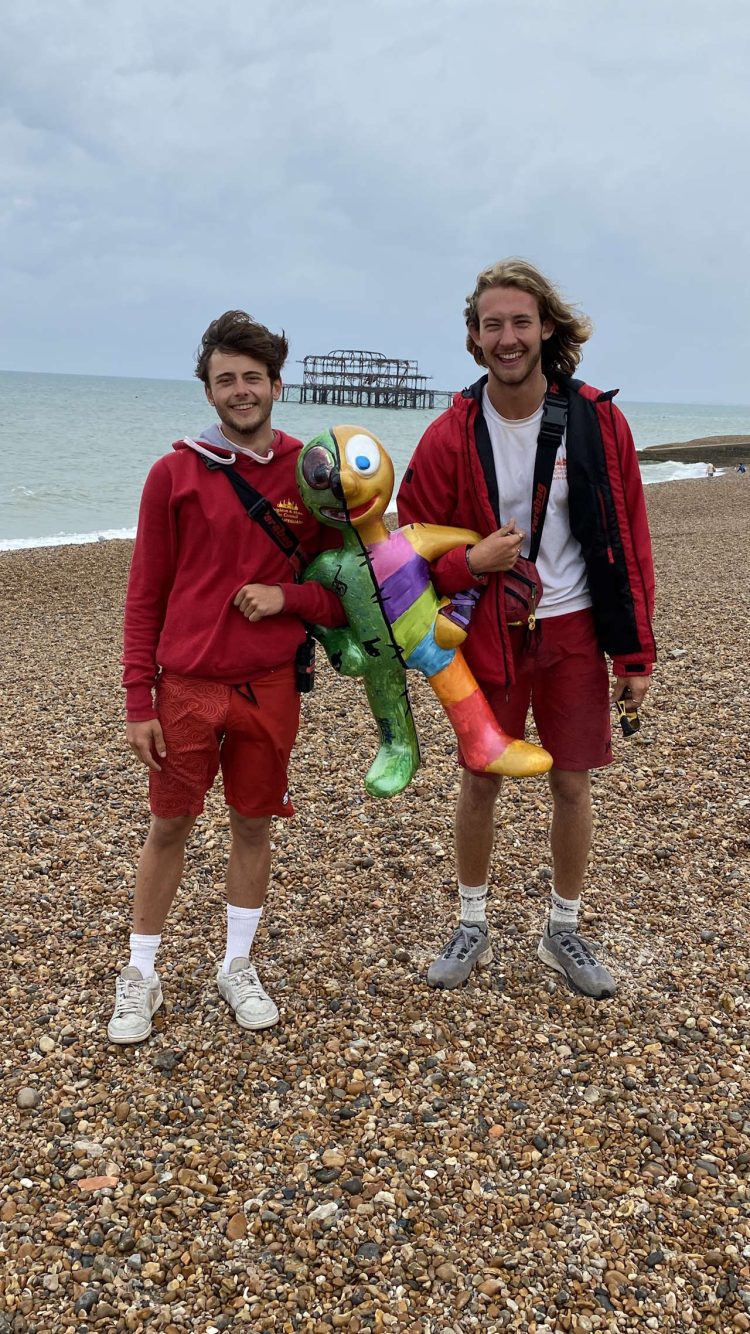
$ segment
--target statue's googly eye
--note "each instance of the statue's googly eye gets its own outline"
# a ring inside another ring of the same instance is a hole
[[[371,476],[380,468],[381,459],[380,450],[376,442],[371,438],[362,434],[353,435],[347,442],[345,449],[346,460],[349,466],[363,476]]]
[[[309,486],[316,490],[328,490],[332,468],[334,467],[334,460],[325,448],[321,446],[316,446],[304,456],[302,463],[302,472],[304,479]]]

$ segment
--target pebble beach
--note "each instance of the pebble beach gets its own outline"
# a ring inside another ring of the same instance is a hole
[[[410,684],[425,763],[409,790],[387,803],[368,798],[362,784],[376,738],[358,683],[336,678],[318,653],[317,689],[307,698],[292,773],[296,820],[275,823],[274,881],[253,954],[262,980],[281,1008],[280,1026],[256,1035],[239,1030],[213,981],[224,946],[223,878],[227,823],[218,789],[193,833],[184,882],[166,929],[158,963],[166,1000],[143,1046],[110,1047],[105,1032],[126,950],[135,863],[148,825],[145,773],[126,750],[119,673],[121,611],[132,544],[123,541],[2,553],[3,803],[0,874],[3,948],[2,1025],[5,1101],[0,1182],[0,1334],[215,1334],[219,1331],[426,1334],[750,1330],[750,944],[749,478],[732,474],[646,488],[657,565],[658,666],[636,738],[615,737],[615,764],[594,776],[595,836],[582,928],[620,982],[616,998],[599,1003],[574,996],[535,957],[551,876],[547,847],[549,804],[545,779],[507,783],[494,856],[490,911],[495,961],[457,992],[430,992],[423,974],[455,922],[451,816],[458,784],[451,732],[425,683]]]

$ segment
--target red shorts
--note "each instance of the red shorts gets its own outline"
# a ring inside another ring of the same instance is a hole
[[[516,681],[509,689],[486,683],[480,683],[498,722],[513,737],[524,738],[528,712],[531,708],[541,744],[552,754],[555,767],[564,770],[582,771],[607,766],[612,760],[608,665],[596,639],[591,609],[585,610],[539,620],[530,648],[526,648],[525,631],[520,627],[511,629]]]
[[[150,810],[156,817],[171,818],[202,813],[205,798],[221,767],[226,803],[247,818],[294,815],[288,789],[287,766],[298,728],[300,708],[293,665],[284,666],[252,681],[253,703],[235,688],[199,678],[163,673],[156,684],[156,708],[164,735],[167,753],[160,772],[149,771]]]

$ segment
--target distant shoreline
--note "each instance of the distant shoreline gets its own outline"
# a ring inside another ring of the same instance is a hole
[[[694,440],[645,447],[638,450],[639,459],[643,462],[695,462],[709,451],[713,463],[721,465],[735,465],[741,461],[750,462],[750,435],[720,435],[693,439]]]
[[[738,462],[745,462],[750,469],[750,435],[718,435],[687,441],[643,447],[637,451],[639,462],[645,465],[671,463],[696,465],[711,462],[720,468],[734,470]],[[69,533],[57,533],[34,537],[0,539],[0,556],[13,552],[41,549],[61,549],[121,541],[132,541],[136,530],[134,526]],[[648,491],[653,486],[665,487],[691,480],[698,480],[699,474],[695,472],[685,477],[670,477],[658,481],[644,478]],[[389,516],[395,516],[395,498],[388,510]]]

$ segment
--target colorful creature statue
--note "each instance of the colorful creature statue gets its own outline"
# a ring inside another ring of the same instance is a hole
[[[520,777],[544,773],[552,766],[552,757],[543,748],[508,736],[497,723],[458,646],[466,637],[466,618],[459,600],[440,599],[430,580],[429,563],[452,548],[480,540],[474,531],[416,523],[391,532],[382,521],[393,491],[394,473],[390,456],[376,437],[358,426],[337,426],[315,437],[302,449],[297,466],[298,485],[305,505],[322,523],[343,530],[343,547],[319,554],[304,574],[339,594],[350,625],[337,631],[314,627],[335,669],[344,675],[364,678],[368,701],[380,733],[380,748],[365,778],[365,789],[374,796],[392,796],[406,788],[420,765],[420,752],[406,684],[406,668],[418,670],[429,680],[457,735],[467,765],[474,771]]]

